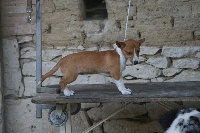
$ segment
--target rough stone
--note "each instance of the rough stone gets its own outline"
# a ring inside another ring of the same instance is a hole
[[[22,71],[23,75],[30,76],[36,76],[36,71],[35,73],[36,67],[36,63],[34,62],[28,62],[30,63],[25,63],[23,66]],[[42,62],[42,74],[44,74],[51,70],[56,64],[56,63],[51,61],[49,62]],[[60,76],[62,76],[62,74],[59,68],[53,75]]]
[[[153,47],[141,46],[140,49],[140,53],[138,54],[143,55],[154,55],[161,49],[157,47]]]
[[[200,81],[200,72],[198,71],[185,70],[178,75],[171,79],[166,81],[167,82],[172,82],[187,81]]]
[[[162,129],[159,123],[156,121],[149,122],[144,124],[145,123],[141,123],[136,121],[137,122],[132,121],[120,120],[110,120],[112,121],[108,121],[103,124],[104,132],[109,133],[137,133],[154,132],[162,132]]]
[[[152,79],[151,78],[151,82],[163,82],[164,80],[164,78],[160,77]]]
[[[91,123],[87,114],[85,111],[80,111],[78,114],[74,115],[71,117],[72,125],[73,125],[72,128],[72,132],[75,133],[80,133],[87,129],[91,126]]]
[[[83,21],[84,31],[87,33],[97,33],[101,32],[102,29],[101,29],[100,25],[101,21],[96,20],[94,21]]]
[[[168,69],[163,69],[162,72],[164,76],[173,76],[181,71],[181,69],[173,68],[166,68]]]
[[[128,66],[127,66],[125,70],[123,72],[123,76],[130,75],[134,77],[145,79],[151,79],[159,76],[160,74],[161,76],[161,70],[155,67],[153,67],[149,65],[142,65],[138,64],[140,65]]]
[[[104,104],[103,105],[103,106],[96,108],[92,108],[89,110],[87,112],[90,118],[91,119],[96,121],[99,120],[103,119],[110,115],[110,114],[114,112],[118,109],[121,108],[119,107],[124,105],[117,103],[106,103]],[[146,110],[144,106],[136,104],[132,105],[128,105],[130,106],[124,109],[124,110],[120,112],[115,116],[114,115],[111,119],[129,118],[133,118],[135,116],[141,115],[146,113]]]
[[[100,106],[100,103],[81,103],[81,109],[87,109],[94,108]]]
[[[24,90],[24,86],[22,82],[22,76],[20,68],[19,59],[19,47],[16,39],[12,39],[8,40],[9,39],[3,39],[3,55],[4,61],[3,59],[4,71],[4,81],[5,89],[4,94],[7,95],[22,96],[22,94]]]
[[[23,59],[36,59],[36,53],[35,48],[30,47],[26,47],[26,48],[21,49],[20,54],[20,58]]]
[[[22,43],[28,42],[33,40],[32,36],[26,36],[22,38],[18,41],[19,44]]]
[[[41,119],[37,119],[35,116],[35,111],[36,107],[35,104],[31,103],[31,98],[27,98],[29,99],[17,99],[19,100],[13,99],[6,99],[5,102],[5,110],[6,114],[5,115],[5,119],[6,123],[5,124],[6,128],[6,132],[11,133],[28,133],[32,132],[37,133],[41,133],[41,131],[46,133],[50,133],[59,132],[59,128],[57,128],[53,126],[48,122],[47,118],[48,110],[43,110],[43,118]]]
[[[200,31],[195,31],[194,34],[194,38],[200,40]]]
[[[172,57],[176,58],[187,57],[185,56],[191,55],[198,51],[200,51],[200,47],[195,46],[193,47],[173,47],[165,46],[162,48],[162,52],[161,54],[166,57]]]
[[[174,60],[173,63],[173,67],[178,68],[190,68],[195,69],[199,68],[199,64],[200,62],[198,60],[190,58],[184,58],[186,59],[182,59]]]
[[[156,67],[161,68],[167,68],[170,64],[170,59],[165,57],[159,57],[155,58],[150,58],[145,62]]]
[[[43,50],[42,53],[42,60],[45,61],[50,61],[54,59],[54,58],[61,57],[61,56],[63,52],[62,50],[50,49],[46,49],[48,50]]]
[[[195,57],[200,58],[200,52],[198,52],[195,56]]]

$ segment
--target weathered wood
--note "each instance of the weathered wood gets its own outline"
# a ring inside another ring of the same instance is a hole
[[[67,103],[96,103],[102,102],[100,103],[109,102],[144,102],[165,101],[200,101],[200,82],[161,82],[163,83],[158,83],[130,84],[126,84],[126,87],[132,90],[132,95],[122,95],[114,84],[94,84],[78,85],[74,85],[70,87],[70,91],[71,90],[75,91],[75,95],[66,97],[62,93],[60,94],[51,94],[43,93],[39,94],[35,97],[32,98],[32,102],[38,104],[43,104],[62,103],[60,104]]]

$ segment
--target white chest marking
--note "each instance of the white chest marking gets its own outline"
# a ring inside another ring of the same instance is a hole
[[[120,70],[121,74],[122,72],[125,68],[126,66],[126,62],[127,60],[123,54],[121,49],[120,48],[116,48],[116,52],[120,55]]]

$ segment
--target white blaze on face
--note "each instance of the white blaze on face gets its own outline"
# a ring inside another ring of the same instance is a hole
[[[136,53],[135,48],[134,50],[134,54],[133,63],[135,61],[139,62],[139,58]]]

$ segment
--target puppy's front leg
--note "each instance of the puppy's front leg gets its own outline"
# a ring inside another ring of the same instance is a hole
[[[121,76],[119,80],[114,80],[116,85],[118,89],[123,95],[130,94],[131,94],[132,90],[128,89],[126,89],[122,78]]]

